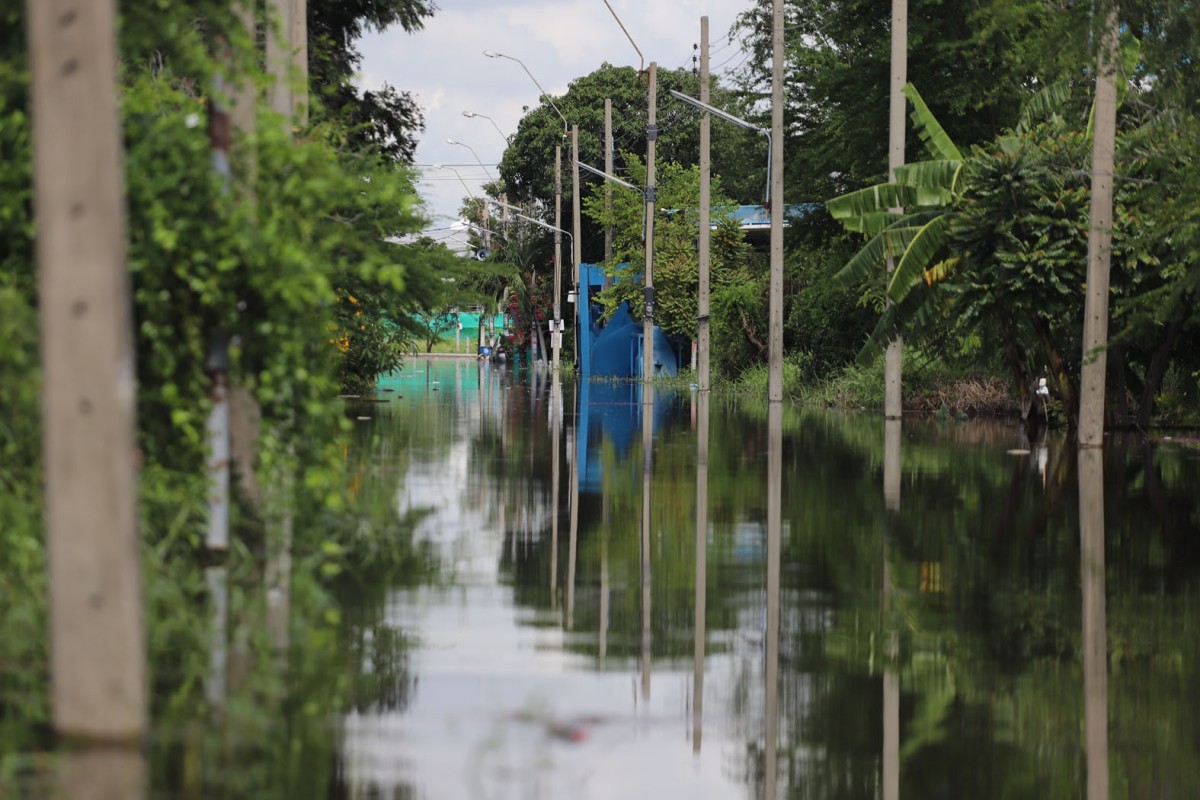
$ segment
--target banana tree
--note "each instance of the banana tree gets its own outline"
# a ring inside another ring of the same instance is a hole
[[[889,256],[898,263],[887,285],[887,296],[894,303],[903,303],[912,289],[923,281],[928,284],[942,279],[952,272],[960,259],[948,251],[950,219],[962,191],[963,157],[926,105],[914,85],[906,84],[903,90],[912,106],[911,119],[930,156],[927,160],[901,166],[895,170],[895,180],[846,194],[828,201],[826,207],[834,218],[840,220],[845,228],[871,237],[866,244],[834,277],[838,282],[857,283],[877,271]]]
[[[1031,410],[1031,390],[1040,363],[1051,365],[1058,391],[1070,407],[1076,395],[1066,363],[1044,316],[1051,307],[1023,296],[1037,287],[1032,280],[1016,286],[993,267],[995,224],[979,218],[979,200],[972,187],[980,172],[965,158],[944,131],[911,83],[903,89],[912,106],[910,117],[931,158],[896,169],[895,180],[835,198],[826,204],[832,215],[848,229],[871,236],[866,244],[834,277],[838,281],[858,283],[881,272],[889,255],[897,265],[887,282],[886,294],[891,303],[883,312],[862,357],[873,355],[879,342],[906,330],[934,327],[948,332],[960,325],[966,334],[984,330],[984,338],[995,341],[1015,387],[1023,417]],[[1014,136],[997,139],[998,151],[1010,150],[1033,125],[1026,116],[1041,117],[1055,108],[1056,94],[1049,92],[1030,101]],[[972,158],[990,163],[989,156],[977,147]],[[989,209],[998,204],[984,197],[982,205]]]

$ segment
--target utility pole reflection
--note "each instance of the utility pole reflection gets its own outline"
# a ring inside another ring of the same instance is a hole
[[[643,700],[648,700],[650,695],[651,627],[651,513],[652,493],[654,389],[652,383],[645,381],[642,385],[643,396],[642,411],[643,489],[641,535],[642,627],[642,640],[641,644],[642,666],[641,684]]]
[[[769,404],[768,421],[769,448],[768,459],[767,558],[767,573],[766,577],[767,595],[765,687],[765,743],[764,800],[774,800],[777,790],[778,672],[780,624],[780,570],[782,529],[781,508],[782,486],[782,403],[773,402]]]
[[[706,553],[708,522],[708,471],[710,392],[700,390],[697,394],[697,449],[695,563],[693,715],[693,752],[699,754],[702,745],[706,609]]]
[[[1088,800],[1105,800],[1109,797],[1108,732],[1108,694],[1105,577],[1105,533],[1102,448],[1079,448],[1079,485],[1083,626],[1083,654]]]
[[[567,451],[570,463],[569,498],[570,505],[569,530],[569,545],[566,614],[566,630],[573,630],[573,619],[576,570],[578,528],[579,472],[578,459],[570,456],[578,451],[569,441]]]
[[[550,419],[552,450],[551,524],[552,526],[550,575],[551,607],[557,609],[557,556],[559,521],[560,473],[559,415],[556,413],[558,392],[562,389],[559,376],[556,371],[551,384]],[[535,369],[534,376],[538,375]]]
[[[900,509],[901,495],[901,419],[885,419],[884,468],[885,523],[883,534],[883,553],[882,618],[886,632],[886,646],[883,677],[883,749],[882,760],[884,800],[899,800],[899,703],[900,699],[899,676],[897,671],[898,651],[898,636],[890,622],[892,586],[887,547],[893,521]]]

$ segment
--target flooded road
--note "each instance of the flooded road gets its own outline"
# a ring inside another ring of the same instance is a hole
[[[413,361],[383,384],[382,402],[359,410],[351,465],[355,491],[403,521],[428,568],[423,577],[348,597],[347,624],[370,688],[338,723],[342,745],[332,796],[448,798],[617,798],[1180,797],[1200,794],[1200,596],[1200,452],[1114,435],[1105,451],[1082,457],[1056,435],[1031,444],[1013,423],[910,420],[886,430],[879,416],[833,413],[658,389],[650,398],[636,385],[593,382],[582,386],[468,361]]]

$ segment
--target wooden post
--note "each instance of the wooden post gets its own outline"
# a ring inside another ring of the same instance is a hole
[[[45,464],[45,515],[49,577],[52,702],[55,728],[63,734],[111,742],[135,742],[145,733],[147,713],[146,652],[136,506],[135,371],[126,252],[126,229],[116,75],[114,1],[29,0],[27,4],[33,118],[35,205],[43,378],[43,449]]]

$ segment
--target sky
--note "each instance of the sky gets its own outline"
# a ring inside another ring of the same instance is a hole
[[[454,235],[446,229],[456,217],[467,189],[480,196],[480,186],[494,176],[508,136],[514,134],[526,108],[538,105],[539,83],[552,97],[564,94],[570,81],[588,74],[606,62],[618,66],[642,66],[639,49],[647,64],[654,60],[662,70],[692,66],[699,38],[701,16],[709,16],[710,63],[713,74],[731,70],[745,60],[737,41],[729,42],[729,31],[737,16],[752,5],[754,0],[607,0],[628,32],[628,38],[603,0],[437,0],[439,8],[422,29],[410,35],[399,28],[367,35],[358,43],[364,58],[358,82],[370,90],[386,83],[412,94],[425,115],[426,129],[420,138],[415,160],[422,177],[419,187],[436,235]],[[521,61],[532,77],[516,61],[483,56],[488,49]],[[464,110],[481,116],[468,119]]]

